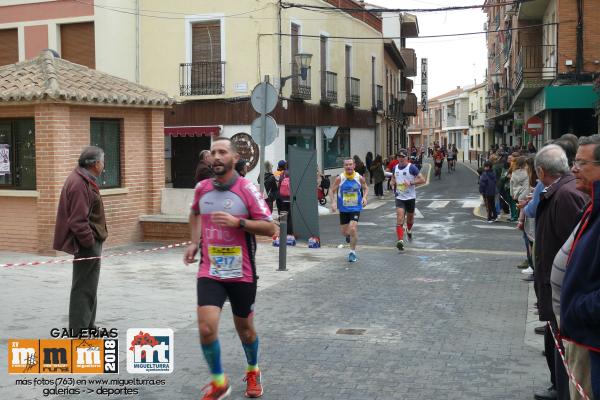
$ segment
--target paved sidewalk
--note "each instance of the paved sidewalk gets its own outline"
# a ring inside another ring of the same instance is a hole
[[[127,329],[133,327],[169,327],[175,330],[176,342],[183,331],[192,336],[191,343],[198,343],[196,323],[196,278],[197,266],[185,266],[182,262],[183,248],[177,248],[133,256],[108,258],[103,260],[98,292],[99,298],[97,324],[102,327],[119,329],[121,343],[120,354],[122,363],[120,371],[125,371],[125,338]],[[6,344],[8,339],[17,338],[25,339],[50,338],[50,329],[68,327],[68,304],[71,281],[72,263],[6,268],[0,268],[0,281],[5,283],[0,294],[0,304],[6,305],[0,308],[0,367],[0,399],[31,399],[34,392],[31,388],[15,387],[15,376],[8,376],[6,372],[7,358]],[[288,272],[278,272],[278,248],[259,242],[257,254],[260,292],[275,285],[294,280],[297,275],[324,264],[333,257],[342,257],[346,251],[335,248],[309,249],[305,246],[288,247]],[[52,260],[54,258],[22,253],[0,252],[0,263]],[[152,248],[157,244],[141,243],[133,246],[109,249],[104,255]],[[203,365],[201,356],[196,361],[198,372]],[[177,362],[183,353],[177,354]]]

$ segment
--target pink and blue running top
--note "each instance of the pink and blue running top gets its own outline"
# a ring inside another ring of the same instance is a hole
[[[221,281],[234,282],[254,282],[257,277],[255,264],[256,242],[255,235],[236,227],[218,226],[212,222],[212,213],[222,211],[239,218],[258,220],[272,221],[271,213],[260,193],[252,182],[239,176],[228,190],[219,190],[214,187],[212,178],[200,182],[196,185],[194,199],[190,210],[196,215],[200,215],[202,236],[201,238],[199,270],[197,276]]]

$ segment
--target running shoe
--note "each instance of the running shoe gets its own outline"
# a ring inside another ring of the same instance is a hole
[[[345,238],[346,243],[347,243],[349,244],[351,240],[350,235],[346,235]]]
[[[407,232],[406,230],[408,240],[412,240],[412,230],[408,230],[407,228]]]
[[[348,262],[353,263],[358,261],[358,258],[356,254],[351,252],[348,256]]]
[[[257,398],[263,396],[263,388],[261,382],[261,375],[260,371],[248,371],[244,380],[246,382],[247,388],[246,386],[245,396],[249,398]]]
[[[396,246],[399,249],[397,250],[403,251],[404,249],[404,244],[403,240],[398,240]]]
[[[201,400],[219,400],[227,398],[231,393],[231,386],[228,379],[226,378],[225,385],[221,386],[217,386],[214,382],[209,383],[201,389],[204,394]]]

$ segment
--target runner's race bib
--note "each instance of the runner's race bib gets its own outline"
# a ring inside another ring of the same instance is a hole
[[[243,277],[242,266],[242,251],[241,246],[209,246],[208,251],[211,265],[210,266],[209,275],[222,279],[230,279]]]
[[[358,206],[358,193],[356,192],[347,192],[342,194],[342,199],[344,208],[345,207],[351,207]]]
[[[399,192],[403,192],[407,190],[407,185],[403,183],[400,183],[398,186],[398,190]]]

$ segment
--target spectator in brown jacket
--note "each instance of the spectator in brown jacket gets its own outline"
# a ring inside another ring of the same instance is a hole
[[[203,180],[208,179],[214,177],[214,173],[212,169],[212,158],[211,154],[209,150],[204,150],[199,153],[199,157],[200,161],[197,165],[195,172],[195,183],[197,184]]]
[[[96,181],[104,169],[104,151],[97,147],[91,146],[85,148],[80,155],[77,168],[68,176],[62,189],[58,206],[53,247],[57,250],[66,252],[74,255],[75,260],[85,258],[101,256],[102,246],[108,235],[103,204],[98,185]],[[99,258],[88,260],[74,261],[73,266],[72,283],[69,310],[69,328],[73,336],[79,335],[82,329],[95,329],[95,321],[97,302],[97,290],[101,263]]]

